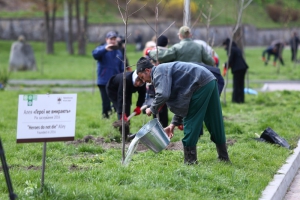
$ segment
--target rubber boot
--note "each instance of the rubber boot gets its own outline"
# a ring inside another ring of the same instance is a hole
[[[221,145],[216,144],[216,146],[218,154],[218,159],[221,161],[230,162],[229,156],[228,155],[226,143],[225,144],[221,144]]]
[[[196,147],[184,147],[184,163],[188,165],[197,164],[198,164],[197,157],[197,151]]]

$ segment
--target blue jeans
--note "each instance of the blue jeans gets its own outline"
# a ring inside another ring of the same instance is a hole
[[[104,85],[98,85],[100,92],[102,100],[102,112],[103,118],[109,118],[109,113],[113,112],[112,111],[111,106],[111,102],[107,94],[106,90],[106,86]]]

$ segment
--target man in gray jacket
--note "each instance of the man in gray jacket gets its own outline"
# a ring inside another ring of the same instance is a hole
[[[158,66],[154,66],[147,58],[141,57],[137,63],[137,73],[140,79],[145,82],[152,83],[155,88],[155,96],[150,108],[146,109],[146,113],[149,117],[152,114],[157,114],[160,106],[166,103],[168,107],[174,114],[171,124],[164,129],[168,136],[172,139],[174,132],[174,128],[183,122],[184,128],[184,137],[182,141],[184,148],[184,163],[189,164],[197,164],[197,150],[196,146],[199,139],[200,130],[204,121],[207,128],[211,136],[211,140],[216,144],[219,159],[223,161],[230,161],[227,151],[226,144],[226,140],[221,107],[218,90],[217,82],[215,77],[209,70],[202,66],[193,63],[181,62],[174,62],[159,64]]]

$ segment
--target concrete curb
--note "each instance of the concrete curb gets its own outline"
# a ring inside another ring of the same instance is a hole
[[[297,148],[294,149],[294,153],[290,156],[288,158],[286,161],[286,165],[285,163],[278,171],[271,182],[268,185],[262,193],[260,200],[282,200],[285,196],[289,187],[291,184],[300,167],[300,139],[298,142]]]

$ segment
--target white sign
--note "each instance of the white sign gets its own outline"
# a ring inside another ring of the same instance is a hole
[[[17,143],[32,142],[62,141],[67,141],[74,140],[75,132],[76,110],[77,94],[47,94],[43,95],[35,94],[29,95],[19,95],[18,113],[17,132]]]

